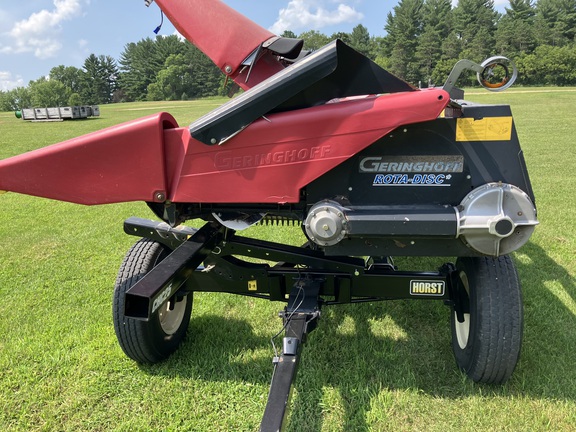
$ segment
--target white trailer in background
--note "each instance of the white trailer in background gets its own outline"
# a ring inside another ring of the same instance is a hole
[[[74,106],[60,107],[38,108],[33,108],[23,109],[20,111],[16,111],[16,117],[35,122],[42,121],[62,121],[66,119],[83,119],[95,116],[100,116],[99,106],[94,105],[92,106]]]

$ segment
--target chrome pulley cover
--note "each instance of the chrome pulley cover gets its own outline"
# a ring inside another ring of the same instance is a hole
[[[519,248],[527,242],[537,224],[536,209],[529,196],[519,188],[511,184],[493,183],[488,183],[473,190],[463,199],[459,207],[459,223],[457,236],[461,238],[470,248],[485,255],[496,256],[507,254]]]
[[[315,204],[310,210],[304,224],[305,231],[311,241],[321,246],[332,246],[340,242],[346,236],[348,232],[347,228],[348,224],[345,215],[344,209],[338,202],[327,200]]]

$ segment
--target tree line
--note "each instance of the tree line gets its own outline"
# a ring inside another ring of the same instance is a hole
[[[286,30],[281,36],[303,38],[307,50],[316,50],[337,37],[364,54],[389,71],[413,84],[442,85],[456,61],[462,57],[478,62],[493,55],[504,55],[514,60],[519,70],[518,83],[525,85],[576,85],[576,0],[510,0],[503,14],[496,12],[493,0],[459,0],[454,8],[451,0],[400,0],[386,18],[384,24],[386,37],[371,36],[364,25],[357,25],[350,33],[340,32],[329,35],[313,30],[298,34]],[[126,45],[118,60],[108,56],[91,54],[85,61],[82,68],[60,65],[51,69],[49,76],[30,82],[28,86],[0,93],[0,111],[36,106],[52,106],[105,104],[115,102],[154,100],[185,100],[227,93],[225,77],[209,59],[190,43],[174,35],[146,39]],[[461,85],[474,84],[474,74],[461,80]]]
[[[450,0],[401,0],[387,18],[385,28],[388,35],[381,40],[381,50],[377,55],[377,62],[392,72],[414,83],[418,81],[442,84],[457,59],[465,58],[478,62],[494,55],[504,55],[514,60],[519,70],[518,84],[527,85],[565,85],[576,84],[576,47],[574,38],[576,33],[576,0],[511,0],[503,15],[494,10],[494,0],[460,0],[453,9]],[[467,84],[472,84],[473,76]]]

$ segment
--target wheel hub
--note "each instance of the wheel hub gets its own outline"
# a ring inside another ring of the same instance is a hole
[[[185,314],[187,296],[183,296],[177,301],[173,298],[160,307],[158,314],[161,328],[168,335],[175,334],[181,324]]]

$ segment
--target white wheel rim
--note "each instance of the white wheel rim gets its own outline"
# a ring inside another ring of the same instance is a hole
[[[455,331],[458,344],[461,349],[465,349],[468,343],[470,331],[470,313],[463,313],[464,322],[459,322],[457,316],[456,312],[454,312]],[[460,273],[460,277],[464,288],[469,295],[470,292],[468,280],[465,272],[461,271]]]
[[[465,312],[464,317],[464,321],[465,322],[461,323],[457,320],[457,316],[455,323],[456,336],[458,344],[461,349],[465,349],[467,345],[469,337],[470,325],[470,314]]]
[[[185,296],[179,301],[174,304],[172,309],[169,308],[171,303],[169,300],[159,308],[159,319],[161,328],[167,335],[171,335],[177,332],[181,325],[185,314],[187,300],[187,296]]]

